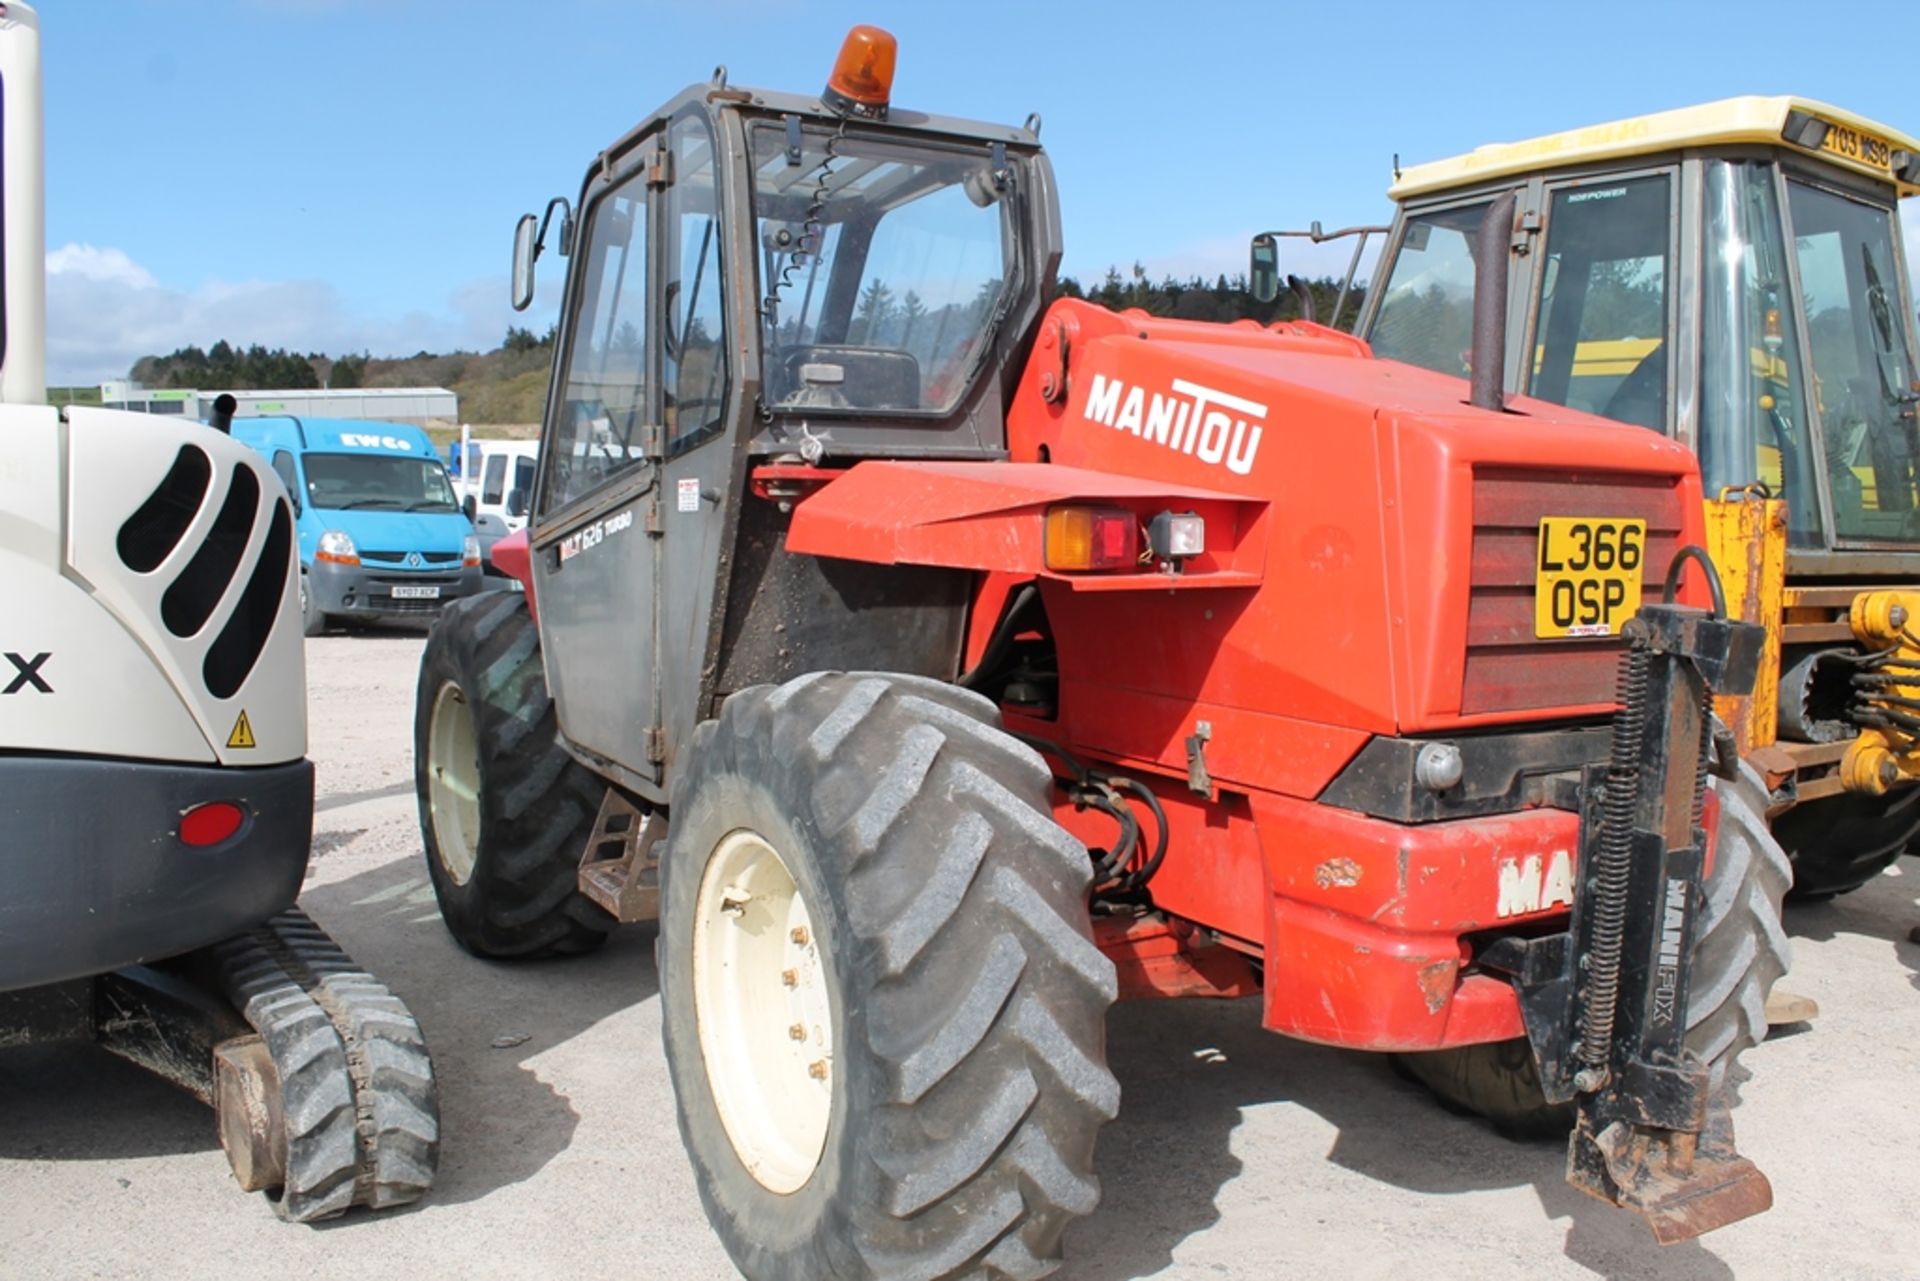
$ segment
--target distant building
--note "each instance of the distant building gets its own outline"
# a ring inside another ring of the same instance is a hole
[[[457,395],[443,388],[371,388],[327,390],[236,390],[229,393],[237,399],[236,417],[291,415],[299,417],[368,419],[426,425],[430,422],[458,423]],[[177,415],[204,420],[210,415],[219,390],[150,389],[130,380],[110,380],[100,384],[102,403],[106,408],[165,415]]]

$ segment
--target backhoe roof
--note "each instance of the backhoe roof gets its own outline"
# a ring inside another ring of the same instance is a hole
[[[1810,149],[1786,142],[1782,135],[1790,113],[1797,111],[1887,145],[1888,149],[1920,157],[1920,143],[1883,125],[1824,103],[1791,96],[1743,96],[1546,135],[1528,140],[1484,145],[1465,155],[1411,166],[1401,171],[1388,193],[1396,201],[1517,174],[1697,147],[1732,144],[1761,144],[1784,147],[1890,183],[1904,196],[1920,192],[1920,184],[1895,177],[1888,166],[1825,149]]]

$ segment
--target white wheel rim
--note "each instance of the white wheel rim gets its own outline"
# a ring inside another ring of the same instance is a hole
[[[473,874],[480,836],[479,759],[473,716],[457,683],[449,679],[437,691],[429,727],[428,758],[429,809],[440,863],[456,884],[464,885]]]
[[[787,866],[770,844],[753,831],[737,830],[723,838],[708,859],[695,904],[692,975],[696,1019],[708,1083],[723,1125],[743,1166],[768,1190],[784,1196],[804,1186],[820,1163],[831,1113],[834,1044],[826,974],[811,916]]]

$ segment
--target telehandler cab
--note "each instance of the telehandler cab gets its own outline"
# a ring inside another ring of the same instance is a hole
[[[1483,212],[1503,193],[1517,200],[1506,253],[1518,278],[1508,297],[1505,389],[1654,429],[1694,449],[1704,470],[1708,548],[1725,583],[1732,613],[1768,630],[1753,698],[1720,704],[1744,754],[1768,783],[1773,829],[1794,862],[1796,895],[1821,898],[1860,887],[1905,850],[1920,827],[1920,646],[1910,620],[1920,613],[1920,363],[1898,204],[1920,193],[1920,141],[1822,102],[1748,96],[1505,144],[1395,173],[1396,220],[1390,232],[1356,329],[1378,355],[1449,373],[1463,373],[1474,297],[1475,241]],[[1260,237],[1255,256],[1269,296],[1277,290],[1274,240]]]
[[[513,300],[525,306],[543,245],[570,258],[530,528],[492,553],[527,589],[463,601],[435,624],[417,686],[416,769],[427,864],[450,932],[475,954],[500,957],[589,950],[618,921],[656,917],[665,1045],[684,1140],[714,1229],[750,1278],[1043,1276],[1056,1266],[1068,1221],[1095,1208],[1094,1139],[1121,1102],[1104,1054],[1104,1012],[1116,997],[1257,995],[1273,1031],[1345,1047],[1440,1057],[1462,1100],[1571,1135],[1569,1178],[1677,1240],[1767,1208],[1767,1180],[1732,1147],[1727,1068],[1764,1030],[1763,999],[1787,960],[1776,914],[1788,867],[1762,821],[1767,789],[1713,729],[1710,695],[1744,693],[1760,658],[1761,629],[1726,619],[1703,539],[1698,469],[1682,445],[1588,415],[1375,357],[1361,341],[1311,324],[1191,324],[1052,298],[1061,226],[1037,118],[1010,129],[893,108],[893,38],[856,27],[817,97],[696,84],[594,158],[579,193],[516,231]],[[1480,368],[1499,361],[1500,313],[1488,310],[1473,340]]]

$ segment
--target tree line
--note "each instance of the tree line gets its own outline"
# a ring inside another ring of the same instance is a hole
[[[393,385],[393,376],[515,377],[549,359],[557,331],[510,326],[496,353],[435,355],[422,351],[411,357],[376,358],[365,352],[335,356],[219,341],[206,348],[191,344],[164,355],[145,355],[134,363],[128,376],[151,388],[260,390],[275,389],[360,388],[372,377],[378,385]],[[1262,323],[1299,318],[1302,308],[1296,295],[1286,291],[1272,303],[1259,303],[1247,290],[1244,275],[1178,278],[1168,274],[1155,282],[1137,262],[1127,274],[1114,267],[1091,285],[1069,276],[1057,281],[1056,296],[1086,299],[1118,310],[1137,308],[1156,316],[1218,322],[1249,319]],[[911,292],[896,300],[884,284],[876,281],[862,296],[855,326],[871,341],[916,347],[937,342],[949,312],[961,313],[983,304],[979,301],[932,309]],[[1307,282],[1319,319],[1330,318],[1340,281],[1326,276]],[[1357,286],[1347,300],[1340,327],[1351,330],[1365,289]],[[982,297],[997,293],[997,282],[987,282]],[[459,368],[434,368],[451,362]],[[498,353],[504,362],[488,360]]]

